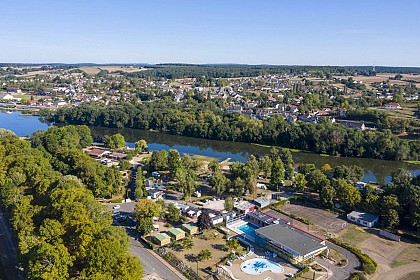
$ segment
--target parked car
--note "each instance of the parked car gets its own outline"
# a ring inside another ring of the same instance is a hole
[[[160,173],[155,171],[151,173],[152,176],[158,178],[160,177]]]
[[[120,205],[117,205],[113,206],[113,209],[120,209],[122,207]]]
[[[116,210],[114,210],[113,213],[113,215],[119,215],[120,213],[120,211]]]

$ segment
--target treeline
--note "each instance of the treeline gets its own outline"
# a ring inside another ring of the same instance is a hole
[[[129,241],[124,229],[112,226],[111,214],[95,200],[91,190],[86,187],[81,179],[73,175],[65,175],[55,169],[56,167],[69,165],[68,160],[60,161],[65,157],[57,157],[59,146],[64,145],[66,150],[70,147],[78,147],[84,141],[70,133],[65,137],[57,137],[60,141],[53,145],[55,139],[53,131],[57,133],[66,131],[57,128],[45,134],[45,143],[48,149],[56,148],[55,155],[50,154],[41,143],[34,144],[37,148],[31,147],[31,143],[8,133],[1,133],[0,138],[0,196],[2,204],[10,214],[10,223],[17,236],[20,261],[24,268],[26,279],[53,279],[57,280],[72,279],[94,279],[98,280],[125,279],[142,279],[143,270],[139,261],[128,253]],[[73,156],[72,160],[77,160],[77,156]]]
[[[146,130],[152,129],[171,134],[226,141],[257,143],[273,145],[310,151],[318,153],[351,157],[361,157],[392,160],[420,160],[420,141],[402,141],[388,130],[380,131],[349,129],[342,126],[327,123],[317,124],[308,123],[290,124],[280,115],[275,115],[267,119],[262,120],[251,118],[245,115],[234,113],[225,113],[213,107],[191,101],[182,104],[166,101],[164,102],[150,102],[146,104],[117,103],[106,107],[101,104],[84,104],[76,107],[66,108],[61,108],[54,112],[41,112],[51,121],[61,123],[123,128],[134,128]]]
[[[93,142],[90,129],[86,126],[73,126],[57,127],[53,126],[46,130],[42,130],[34,132],[31,141],[32,147],[42,151],[49,159],[50,163],[54,169],[65,175],[76,175],[88,189],[93,193],[95,197],[110,197],[115,194],[120,194],[122,186],[122,176],[119,169],[115,166],[108,168],[94,160],[81,150],[82,147],[90,146]],[[107,137],[111,140],[113,138]]]
[[[375,76],[376,72],[372,70],[372,66],[299,66],[277,65],[199,65],[177,64],[162,64],[158,65],[148,65],[144,67],[149,70],[129,73],[121,73],[128,77],[143,78],[151,77],[172,79],[183,78],[199,78],[204,76],[208,78],[224,78],[247,77],[271,74],[290,74],[301,75],[307,73],[315,74],[320,77],[335,75],[352,75]],[[377,66],[376,71],[380,72],[409,74],[410,73],[420,73],[420,68],[414,67],[391,67]]]

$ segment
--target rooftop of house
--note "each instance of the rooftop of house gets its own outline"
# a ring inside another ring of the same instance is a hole
[[[191,224],[182,224],[183,227],[189,230],[192,230],[199,227],[196,226]]]
[[[352,211],[352,212],[348,214],[350,216],[354,218],[363,220],[369,222],[373,222],[379,218],[378,216],[369,213],[358,211]]]
[[[313,252],[327,247],[321,243],[323,240],[289,225],[283,223],[279,223],[260,228],[255,231],[257,235],[261,235],[264,236],[273,242],[289,248],[303,256],[307,255]]]
[[[168,230],[168,232],[174,235],[182,234],[186,234],[185,233],[182,229],[176,228],[172,228]]]
[[[152,236],[160,241],[167,240],[165,239],[170,239],[170,235],[169,237],[166,233],[158,233]]]

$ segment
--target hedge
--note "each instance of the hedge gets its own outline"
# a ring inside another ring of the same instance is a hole
[[[360,260],[362,263],[362,270],[368,274],[372,274],[376,271],[377,267],[377,263],[373,260],[366,254],[362,253],[361,250],[350,245],[339,240],[334,238],[331,238],[328,240],[337,245],[343,247],[348,250],[355,254]]]
[[[285,211],[280,209],[281,208],[274,207],[270,207],[271,209],[279,212],[291,218],[299,221],[308,225],[313,225],[315,224],[308,219],[300,217]]]
[[[296,279],[298,278],[305,273],[309,271],[309,267],[307,266],[305,266],[301,271],[297,273],[291,278],[289,279]]]
[[[366,276],[362,273],[364,272],[357,271],[359,272],[352,273],[348,279],[349,280],[366,280]]]

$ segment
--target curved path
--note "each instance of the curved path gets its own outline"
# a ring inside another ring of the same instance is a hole
[[[336,280],[346,279],[353,273],[357,271],[361,266],[361,264],[358,258],[352,253],[346,249],[328,241],[326,241],[326,245],[330,248],[335,250],[341,253],[345,256],[347,257],[348,261],[347,265],[343,267],[338,267],[334,266],[323,259],[321,258],[317,258],[316,261],[327,268],[332,272],[332,276],[328,279],[338,279]]]
[[[405,265],[392,269],[381,274],[378,278],[378,279],[387,280],[397,280],[403,276],[410,273],[420,271],[420,264],[418,263],[413,263],[411,264]]]

